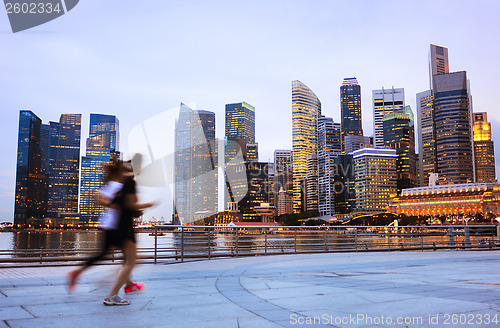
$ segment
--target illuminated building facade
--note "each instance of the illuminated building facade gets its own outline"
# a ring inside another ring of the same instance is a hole
[[[225,151],[226,163],[236,156],[236,153],[241,150],[246,158],[247,144],[255,144],[255,108],[246,102],[241,102],[239,103],[226,104],[225,109],[225,129],[226,147]]]
[[[491,130],[491,124],[487,120],[487,113],[483,112],[481,113],[473,113],[473,134],[474,152],[476,176],[476,182],[480,183],[483,182],[492,182],[496,181],[495,166],[494,143],[493,145]]]
[[[374,148],[384,148],[384,140],[383,117],[387,114],[389,114],[396,110],[401,110],[405,108],[404,92],[404,88],[393,88],[389,89],[372,90],[373,101],[374,133]]]
[[[334,210],[335,204],[335,192],[334,169],[334,159],[342,154],[341,139],[341,123],[335,123],[332,118],[322,116],[318,121],[318,149],[317,153],[318,169],[318,209],[321,215],[331,215]]]
[[[258,162],[259,157],[258,156],[258,144],[256,143],[252,144],[246,144],[246,156],[245,160],[248,162]]]
[[[244,220],[252,221],[259,220],[261,216],[256,212],[256,207],[260,207],[262,203],[268,203],[269,197],[269,180],[268,173],[269,163],[259,162],[251,162],[246,164],[247,168],[246,170],[248,185],[248,191],[244,198],[238,202],[238,207],[239,211],[243,216]]]
[[[437,172],[440,178],[444,178],[447,184],[460,184],[474,181],[472,138],[471,112],[470,108],[468,87],[466,71],[437,75],[433,76],[434,112],[436,139]]]
[[[226,104],[225,109],[225,166],[226,176],[234,176],[231,182],[231,186],[225,194],[225,209],[237,209],[237,201],[247,193],[247,182],[244,175],[236,173],[243,172],[247,169],[246,164],[237,159],[240,155],[248,164],[247,155],[247,145],[251,144],[248,149],[250,152],[250,158],[258,158],[257,147],[252,145],[256,145],[255,140],[255,108],[246,102]]]
[[[15,204],[14,211],[14,226],[23,226],[31,222],[43,219],[47,213],[48,178],[47,169],[49,126],[42,124],[41,119],[29,110],[20,110],[19,125],[16,176]]]
[[[395,149],[385,149],[365,148],[353,152],[355,183],[356,207],[356,212],[386,212],[391,198],[397,192],[397,180],[396,161],[397,157]]]
[[[308,156],[306,161],[307,169],[306,175],[304,177],[305,198],[303,210],[306,211],[318,211],[318,158],[316,154],[312,154]]]
[[[80,222],[86,225],[93,226],[97,226],[99,218],[105,209],[94,201],[94,196],[98,189],[104,184],[103,167],[106,164],[120,159],[119,144],[119,122],[116,116],[100,114],[90,114],[89,137],[86,141],[86,156],[82,157],[80,195]]]
[[[345,136],[350,135],[359,136],[363,136],[361,109],[361,88],[356,78],[345,78],[340,88],[341,102],[341,138],[342,152],[345,152],[344,143],[345,145]]]
[[[275,197],[275,207],[278,208],[279,207],[277,202],[279,194],[282,190],[286,193],[293,195],[292,166],[292,150],[275,150],[274,155],[274,184],[273,189]]]
[[[177,118],[175,126],[175,159],[174,174],[175,178],[174,195],[174,212],[178,214],[179,223],[188,224],[201,220],[218,212],[218,173],[217,147],[215,135],[215,113],[202,110],[193,110],[181,103],[178,120]]]
[[[415,145],[414,128],[414,117],[412,112],[410,106],[406,106],[403,110],[397,110],[383,117],[384,141],[385,148],[395,149],[397,156],[396,166],[397,174],[397,186],[398,194],[404,189],[416,187],[417,181]]]
[[[291,192],[288,192],[283,189],[279,190],[277,200],[278,198],[276,209],[277,209],[277,213],[278,217],[280,215],[289,214],[293,213],[293,196]]]
[[[435,129],[434,122],[434,111],[432,91],[430,90],[429,90],[416,94],[418,128],[419,156],[419,186],[427,186],[429,183],[429,176],[437,172],[436,151]]]
[[[307,173],[307,157],[317,152],[317,125],[318,119],[321,115],[321,102],[311,89],[301,82],[297,80],[292,81],[292,155],[294,212],[299,213],[303,207],[303,194],[302,189],[304,177]]]
[[[48,216],[52,218],[66,218],[76,221],[70,224],[78,224],[78,202],[80,158],[81,114],[62,114],[60,118],[59,122],[50,122],[49,152],[48,173]]]
[[[483,215],[492,214],[496,216],[500,215],[500,185],[493,183],[468,183],[464,184],[443,185],[415,188],[403,190],[401,194],[393,199],[391,206],[391,210],[399,214],[404,214],[410,216],[428,216],[451,215],[474,215],[481,212]]]

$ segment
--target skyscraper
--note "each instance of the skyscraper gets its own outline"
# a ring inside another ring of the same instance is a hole
[[[427,186],[429,183],[429,179],[430,175],[437,172],[436,151],[435,129],[434,120],[434,109],[432,91],[430,90],[429,90],[416,94],[418,132],[419,154],[419,186]]]
[[[345,145],[344,140],[346,135],[350,135],[363,136],[361,109],[361,88],[356,78],[345,78],[340,88],[341,98],[341,139],[342,151],[345,152],[344,145]]]
[[[437,172],[440,178],[444,178],[447,184],[454,184],[465,183],[474,181],[474,166],[473,159],[471,113],[469,100],[468,83],[465,71],[438,75],[433,76],[434,111],[436,138]]]
[[[49,122],[51,130],[49,142],[48,183],[48,216],[54,218],[68,218],[77,221],[78,215],[78,191],[79,185],[80,151],[81,119],[81,114],[61,114],[59,122]]]
[[[256,207],[260,207],[262,203],[269,203],[269,177],[268,172],[269,168],[269,164],[264,162],[248,162],[246,165],[246,169],[248,185],[248,192],[238,203],[239,212],[243,215],[243,219],[249,221],[254,221],[260,219],[260,215],[256,211]]]
[[[278,201],[279,200],[278,196],[282,189],[284,193],[288,193],[293,196],[292,164],[292,150],[275,150],[274,155],[274,190],[275,200]],[[278,204],[276,203],[273,205],[278,209]]]
[[[195,222],[218,212],[218,195],[217,170],[218,166],[215,133],[215,113],[202,110],[192,110],[182,103],[175,126],[175,179],[174,212],[178,214],[180,221],[185,224]]]
[[[433,76],[438,75],[445,74],[449,74],[448,47],[441,46],[434,44],[430,44],[429,65],[429,72],[430,86],[432,89],[433,83]]]
[[[225,151],[226,163],[236,156],[237,152],[241,149],[245,158],[246,158],[246,144],[255,144],[255,108],[246,102],[241,102],[239,103],[226,104],[225,109],[225,129],[226,147]]]
[[[396,163],[397,179],[397,185],[398,195],[404,189],[412,188],[416,187],[417,181],[415,145],[414,130],[414,117],[412,112],[410,106],[406,106],[403,110],[396,110],[392,113],[383,116],[384,142],[386,148],[396,149],[397,159]]]
[[[308,211],[318,211],[318,158],[316,152],[307,157],[306,162],[307,169],[306,174],[304,177],[304,184],[305,194],[303,210]]]
[[[393,88],[389,89],[372,90],[373,102],[374,126],[374,148],[384,148],[384,137],[383,124],[382,120],[385,115],[393,112],[394,110],[403,109],[405,105],[404,92],[404,88]]]
[[[232,185],[225,194],[225,209],[235,208],[237,203],[248,191],[248,182],[245,174],[236,174],[239,172],[244,172],[247,168],[245,163],[249,163],[247,156],[247,145],[249,145],[250,154],[250,159],[254,159],[258,156],[256,147],[250,145],[255,144],[255,108],[246,102],[226,104],[225,109],[225,169],[226,177],[233,176],[232,181]],[[238,154],[242,155],[245,162],[242,163],[238,160],[234,160],[239,156]]]
[[[487,117],[487,113],[484,112],[480,113],[473,113],[473,132],[474,154],[475,159],[476,181],[477,183],[490,182],[494,182],[496,179],[495,166],[494,145],[492,140],[491,127],[491,123],[488,122]]]
[[[318,119],[321,115],[321,102],[311,89],[301,82],[297,80],[292,81],[292,146],[293,188],[294,212],[300,212],[302,208],[302,188],[304,177],[307,173],[307,157],[312,154],[315,154],[317,150],[317,123]]]
[[[429,179],[430,175],[438,172],[437,163],[435,119],[433,85],[433,77],[436,75],[449,74],[448,48],[432,44],[431,43],[429,55],[429,79],[430,89],[426,91],[417,94],[416,98],[417,108],[418,140],[419,162],[418,169],[419,180],[418,182],[419,186],[425,186],[429,185]]]
[[[48,137],[48,126],[42,127],[42,120],[30,110],[20,110],[19,125],[16,178],[15,206],[14,211],[14,226],[21,226],[43,219],[47,213],[47,194],[48,180],[47,171]]]
[[[334,159],[342,154],[341,139],[341,123],[335,123],[332,118],[322,116],[318,120],[318,190],[318,209],[321,215],[330,215],[334,212],[335,200]]]
[[[397,189],[396,154],[396,150],[392,149],[382,149],[367,148],[358,150],[353,153],[355,180],[356,211],[361,212],[385,212],[389,203],[390,197],[395,194]]]
[[[116,116],[100,114],[90,114],[89,137],[86,141],[86,156],[82,157],[81,174],[80,199],[80,221],[85,224],[92,226],[97,226],[99,218],[105,209],[94,201],[94,196],[97,191],[104,183],[103,176],[103,166],[111,161],[120,159],[119,144],[119,122]]]

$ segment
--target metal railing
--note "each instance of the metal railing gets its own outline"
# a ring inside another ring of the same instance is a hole
[[[297,226],[293,227],[285,226],[263,227],[248,226],[228,227],[200,226],[177,226],[168,225],[155,227],[152,233],[154,240],[154,247],[138,248],[138,263],[182,262],[189,259],[209,259],[219,257],[257,256],[264,255],[336,252],[419,251],[449,249],[500,249],[499,230],[496,225],[434,226],[403,226],[397,227],[375,226],[327,226],[313,227]],[[15,266],[74,265],[94,253],[97,249],[28,249],[18,250],[0,250],[0,267]],[[121,254],[117,251],[113,251],[104,263],[120,263]]]

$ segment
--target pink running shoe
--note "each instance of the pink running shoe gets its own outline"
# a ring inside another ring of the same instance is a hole
[[[145,284],[141,282],[138,282],[132,281],[130,285],[125,287],[124,289],[125,293],[138,292],[145,290]]]

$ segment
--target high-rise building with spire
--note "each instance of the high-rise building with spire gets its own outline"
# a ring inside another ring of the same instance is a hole
[[[303,192],[304,178],[307,173],[307,158],[309,155],[316,154],[317,148],[317,125],[318,119],[321,115],[321,102],[311,89],[301,82],[297,80],[292,81],[292,156],[293,178],[293,192],[294,212],[300,212],[303,208],[302,200],[303,196]]]

